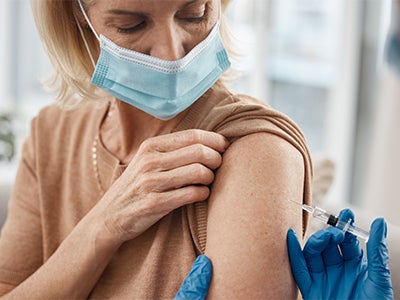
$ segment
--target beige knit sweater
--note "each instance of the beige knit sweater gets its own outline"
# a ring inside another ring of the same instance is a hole
[[[101,197],[92,163],[92,148],[94,139],[98,134],[101,122],[107,112],[108,105],[87,104],[75,110],[64,111],[55,106],[50,106],[42,110],[32,122],[30,135],[23,147],[22,157],[9,208],[8,217],[0,237],[0,282],[17,285],[39,268],[52,254],[80,220],[97,202]],[[204,252],[206,238],[207,202],[180,208],[167,215],[137,238],[122,245],[110,262],[91,294],[92,298],[137,299],[165,299],[173,297],[184,279],[197,255]],[[310,157],[303,135],[294,123],[286,117],[254,99],[243,95],[234,95],[218,82],[192,106],[183,120],[174,130],[178,131],[193,128],[197,128],[219,132],[232,140],[257,132],[268,132],[281,137],[296,147],[303,157],[305,166],[304,203],[310,203],[310,187],[312,172]],[[102,184],[107,188],[121,175],[125,167],[100,144],[97,151],[98,168]],[[303,230],[307,219],[303,216]]]

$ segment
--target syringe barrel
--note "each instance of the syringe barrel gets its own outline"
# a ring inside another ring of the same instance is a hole
[[[335,216],[318,207],[315,207],[313,214],[313,217],[321,221],[326,224],[333,226],[336,226],[337,221],[338,223],[338,218]]]
[[[348,232],[360,238],[361,238],[367,242],[369,237],[369,232],[358,227],[350,224],[349,222],[345,222],[341,220],[339,220],[336,226],[337,228],[341,229],[346,232]]]
[[[336,227],[346,232],[352,233],[354,235],[367,241],[369,237],[369,232],[350,224],[351,219],[350,222],[345,222],[339,219],[337,216],[330,214],[324,210],[318,207],[315,207],[313,214],[312,213],[313,217],[321,221],[326,224]]]

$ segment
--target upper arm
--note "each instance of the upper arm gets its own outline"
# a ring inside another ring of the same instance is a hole
[[[223,163],[216,175],[209,201],[206,253],[213,262],[213,276],[208,298],[228,298],[266,299],[270,298],[279,299],[296,298],[297,290],[291,274],[286,243],[286,232],[291,227],[301,233],[302,211],[288,201],[292,200],[301,203],[303,199],[304,171],[304,164],[301,154],[285,140],[269,133],[257,133],[242,138],[233,143],[223,156]]]

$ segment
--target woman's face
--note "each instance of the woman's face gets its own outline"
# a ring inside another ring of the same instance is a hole
[[[219,18],[220,6],[220,0],[103,0],[95,0],[87,9],[89,18],[97,33],[106,36],[119,46],[133,50],[165,60],[173,61],[181,58],[206,37]]]

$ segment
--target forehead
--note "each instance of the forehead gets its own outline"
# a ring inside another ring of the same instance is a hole
[[[90,9],[105,11],[115,10],[141,12],[160,12],[165,11],[198,5],[203,4],[207,2],[218,2],[221,0],[96,0],[92,1],[86,2],[90,7]]]

